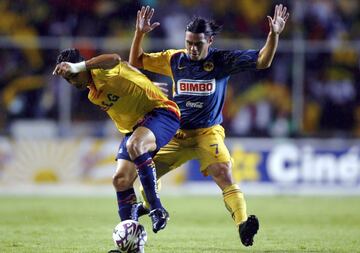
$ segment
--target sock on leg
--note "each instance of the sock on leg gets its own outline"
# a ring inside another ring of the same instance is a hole
[[[143,185],[140,185],[139,190],[143,200],[143,205],[145,208],[150,209],[150,205],[146,197],[144,189],[142,186]],[[161,181],[159,178],[157,181],[157,190],[160,191],[161,189]]]
[[[162,207],[158,193],[158,191],[156,181],[156,173],[155,164],[150,154],[146,153],[141,155],[134,160],[135,165],[136,165],[139,177],[140,180],[145,193],[146,198],[150,206],[150,209],[162,208]]]
[[[243,222],[247,220],[246,204],[243,193],[241,192],[239,187],[236,183],[227,187],[223,190],[223,197],[225,204],[226,207],[231,214],[232,217],[237,225],[239,225]]]
[[[133,187],[129,189],[124,191],[121,191],[117,192],[118,210],[119,215],[121,220],[123,221],[124,220],[131,219],[131,209],[134,203],[135,205],[136,201],[136,195]]]

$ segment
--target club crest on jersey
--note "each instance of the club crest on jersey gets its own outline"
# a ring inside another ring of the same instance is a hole
[[[214,63],[210,61],[206,61],[205,63],[204,61],[203,68],[204,70],[208,72],[212,71],[214,68]]]
[[[216,83],[215,79],[207,80],[197,80],[185,79],[181,79],[177,81],[177,94],[180,95],[189,95],[202,96],[206,96],[210,95],[214,93],[216,89]]]

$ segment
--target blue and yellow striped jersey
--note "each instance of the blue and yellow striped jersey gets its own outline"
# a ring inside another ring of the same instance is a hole
[[[157,53],[143,54],[143,63],[144,69],[157,73],[169,76],[173,79],[173,86],[174,100],[180,108],[181,114],[181,129],[188,129],[205,128],[222,123],[222,110],[225,98],[226,86],[231,74],[246,70],[255,70],[259,51],[255,50],[221,50],[210,47],[208,55],[204,60],[196,61],[191,61],[188,57],[185,49],[177,50],[168,50]]]

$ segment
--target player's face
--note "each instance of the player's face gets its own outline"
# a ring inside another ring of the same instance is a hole
[[[204,33],[194,33],[187,31],[185,35],[185,44],[187,51],[187,53],[191,60],[196,61],[202,60],[203,59],[207,57],[208,51],[209,48],[212,43],[213,39],[210,35],[210,37],[206,37]]]
[[[84,89],[89,85],[90,77],[89,73],[86,71],[84,72],[82,72],[74,74],[70,74],[64,78],[71,84],[71,85],[79,89]]]

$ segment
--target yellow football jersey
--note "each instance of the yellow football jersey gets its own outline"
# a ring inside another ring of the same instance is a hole
[[[173,55],[178,54],[176,53],[186,52],[186,49],[170,49],[161,52],[153,53],[144,53],[143,56],[142,60],[144,69],[152,72],[164,75],[171,77],[173,83],[174,83],[174,79],[171,67],[170,61]],[[173,85],[172,90],[173,95],[175,91],[175,85]]]
[[[131,66],[126,62],[121,62],[112,69],[93,69],[91,72],[93,83],[88,86],[89,90],[88,98],[93,103],[99,106],[102,110],[106,111],[115,124],[118,129],[121,133],[128,133],[133,131],[133,127],[143,118],[145,114],[156,108],[164,108],[173,112],[180,118],[180,112],[178,107],[175,102],[171,101],[162,93],[160,89],[156,86],[143,74],[135,68]]]
[[[152,72],[161,74],[166,75],[173,78],[173,74],[170,65],[170,61],[172,56],[178,53],[185,52],[186,52],[186,49],[179,49],[177,50],[171,49],[168,50],[156,53],[144,53],[142,58],[144,69],[148,70]]]

